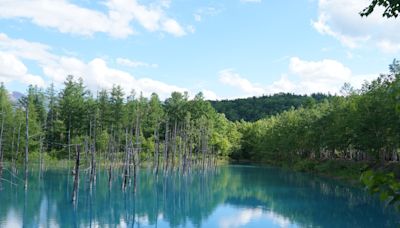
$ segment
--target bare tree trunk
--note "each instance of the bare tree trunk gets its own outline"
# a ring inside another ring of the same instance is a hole
[[[122,188],[124,192],[126,190],[127,182],[128,184],[129,173],[128,168],[129,170],[130,153],[130,149],[128,143],[128,130],[126,127],[125,134],[125,155],[124,168],[123,175]]]
[[[188,171],[192,170],[191,169],[192,163],[192,151],[193,149],[192,144],[190,138],[189,141],[189,152],[188,167]]]
[[[91,156],[90,167],[90,187],[91,189],[94,182],[95,182],[96,172],[96,168],[95,151],[95,140],[94,143],[90,137],[90,142],[89,144]],[[93,131],[94,138],[96,138],[95,134],[95,128],[94,126],[94,131],[90,130],[90,131],[91,136]],[[90,128],[91,130],[93,126],[90,120]]]
[[[2,119],[1,123],[0,138],[0,174],[2,174],[3,166],[3,151],[2,144],[3,140],[4,124],[5,115],[3,110],[3,106],[2,108],[2,112],[1,115]]]
[[[158,127],[158,123],[156,127],[154,130],[154,144],[155,142],[154,149],[154,170],[153,172],[157,175],[158,175],[159,167],[159,138]]]
[[[186,129],[186,127],[184,127],[184,131],[182,133],[182,145],[181,147],[182,151],[180,157],[182,160],[182,164],[181,169],[183,170],[180,170],[184,173],[186,169],[187,163],[187,135],[185,131]]]
[[[15,164],[15,159],[17,159],[13,156],[15,156],[14,153],[15,137],[15,132],[16,128],[17,127],[13,126],[12,139],[11,150],[11,154],[12,164]],[[12,168],[13,170],[13,167]]]
[[[16,149],[15,159],[13,163],[13,167],[15,174],[16,172],[16,161],[18,158],[19,151],[20,141],[20,137],[21,125],[22,125],[20,122],[18,130],[17,142]]]
[[[70,168],[70,164],[71,152],[71,147],[70,149],[71,145],[70,146],[71,142],[71,119],[69,116],[68,131],[68,167]],[[69,170],[70,173],[70,169]]]
[[[133,156],[133,164],[134,162],[133,167],[134,171],[133,174],[134,182],[133,185],[134,183],[133,189],[135,194],[136,193],[137,187],[137,162],[135,156]]]
[[[177,122],[175,119],[174,128],[174,132],[172,138],[172,148],[173,146],[172,153],[173,151],[171,162],[171,169],[173,170],[175,167],[175,160],[177,145],[176,146],[177,141],[176,143],[177,138],[176,140],[177,132]]]
[[[109,173],[108,179],[109,187],[111,190],[112,175],[112,171],[113,155],[113,149],[114,151],[113,140],[111,139],[110,138],[108,147],[109,153],[108,151],[109,155],[109,164],[108,175]]]
[[[24,184],[25,190],[27,190],[28,184],[28,162],[29,144],[29,103],[27,103],[26,106],[26,124],[25,141],[25,160],[24,164],[25,178],[25,186]]]
[[[205,128],[202,128],[201,131],[201,142],[202,158],[202,166],[203,170],[205,169],[206,161],[205,162],[206,156],[206,149],[205,132]]]
[[[80,153],[81,147],[80,145],[76,145],[76,159],[74,175],[73,193],[72,197],[72,201],[75,206],[77,205],[78,197],[79,179],[79,173],[80,157]]]
[[[43,139],[41,135],[39,140],[40,140],[39,144],[40,142],[39,151],[40,158],[39,161],[40,159],[39,164],[39,178],[41,178],[42,177],[43,165]]]
[[[166,172],[168,168],[168,143],[169,145],[168,138],[168,119],[166,122],[165,128],[166,126],[165,133],[164,154],[164,171]]]
[[[178,171],[181,171],[183,166],[183,159],[182,155],[183,157],[184,143],[182,126],[179,131],[180,138],[179,140],[178,159],[179,159],[178,164]]]

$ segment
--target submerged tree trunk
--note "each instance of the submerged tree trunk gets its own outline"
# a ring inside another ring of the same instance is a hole
[[[95,154],[96,150],[95,146],[96,142],[95,140],[92,142],[91,140],[90,147],[91,158],[90,165],[90,187],[91,189],[94,182],[95,184],[96,172],[96,163]],[[95,126],[93,130],[94,140],[95,138],[96,140],[96,135]],[[92,129],[92,126],[91,121],[90,124],[90,128]],[[91,131],[90,131],[92,135],[92,130]]]
[[[110,139],[108,148],[109,152],[108,151],[109,155],[109,159],[110,158],[109,162],[108,177],[109,188],[111,189],[112,177],[112,171],[113,155],[113,143],[111,139]]]
[[[122,187],[123,191],[125,191],[127,186],[129,175],[129,168],[130,154],[130,150],[128,142],[128,130],[126,127],[125,134],[125,156],[124,167],[123,176]]]
[[[79,180],[79,173],[80,157],[80,153],[81,147],[80,145],[76,145],[76,159],[74,175],[73,193],[72,198],[72,203],[73,201],[74,205],[77,205],[78,196]]]

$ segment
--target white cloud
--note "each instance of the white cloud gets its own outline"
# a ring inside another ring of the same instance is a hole
[[[195,21],[200,22],[204,19],[203,18],[210,16],[214,16],[218,14],[222,11],[221,7],[207,6],[209,7],[204,7],[197,9],[193,15]]]
[[[351,1],[345,0],[318,0],[318,19],[315,21],[311,21],[313,26],[319,33],[331,36],[338,40],[346,47],[353,48],[364,47],[368,45],[374,46],[385,52],[399,52],[400,36],[398,29],[400,26],[400,21],[395,19],[387,19],[382,17],[383,8],[377,8],[370,16],[362,18],[359,14],[365,7],[369,5],[370,1],[368,0]]]
[[[355,88],[359,88],[365,80],[369,81],[375,79],[379,74],[363,75],[354,75],[350,69],[338,61],[330,59],[325,59],[318,61],[311,61],[303,60],[297,57],[291,57],[289,65],[289,74],[294,79],[290,80],[287,78],[283,77],[272,85],[269,89],[283,88],[288,90],[282,90],[285,92],[293,92],[303,94],[307,94],[319,92],[330,93],[338,93],[345,82],[352,84]]]
[[[34,75],[28,73],[28,69],[27,68],[18,58],[11,54],[5,53],[0,51],[0,81],[6,83],[12,82],[13,81],[17,81],[28,85],[33,84],[31,85],[36,85],[40,87],[44,87],[45,86],[45,82],[44,81],[41,77]]]
[[[249,224],[250,222],[260,220],[266,220],[271,222],[279,227],[288,227],[292,224],[290,220],[280,215],[275,213],[272,211],[265,212],[261,209],[260,208],[256,208],[254,209],[245,209],[238,212],[237,212],[231,216],[224,218],[220,219],[219,223],[219,227],[223,228],[230,227],[235,228],[239,227],[243,227]]]
[[[152,3],[147,6],[138,2],[137,0],[106,0],[104,4],[107,8],[108,12],[103,12],[79,6],[72,3],[67,0],[5,0],[0,2],[0,18],[14,19],[15,18],[27,19],[38,26],[56,29],[63,33],[68,33],[89,36],[99,32],[108,34],[113,37],[120,38],[124,38],[135,33],[133,26],[134,23],[138,24],[145,29],[152,32],[159,31],[163,31],[171,34],[175,36],[182,36],[186,34],[185,30],[182,27],[177,21],[167,16],[165,11],[169,6],[170,1],[163,1],[156,3]]]
[[[302,60],[297,57],[293,57],[290,59],[289,70],[293,73],[300,76],[303,81],[326,82],[340,81],[347,80],[351,77],[351,70],[339,62],[334,60],[329,59],[325,59],[320,61],[306,61]]]
[[[259,219],[263,217],[263,211],[260,209],[246,209],[237,213],[232,216],[224,218],[222,218],[219,222],[219,227],[224,228],[233,227],[233,228],[245,226],[253,220],[255,220]]]
[[[399,43],[391,42],[393,41],[383,39],[377,43],[377,45],[383,52],[393,54],[398,53],[400,50],[400,41]]]
[[[0,33],[0,50],[2,50],[24,59],[34,60],[44,64],[45,63],[50,63],[55,61],[56,56],[50,53],[51,48],[49,46],[39,43],[33,42],[29,42],[22,39],[13,39],[9,37],[4,33]]]
[[[202,20],[202,16],[199,14],[196,13],[192,16],[194,16],[195,21],[200,22]]]
[[[215,100],[219,99],[219,98],[216,93],[210,90],[204,89],[202,91],[203,95],[206,100]]]
[[[227,85],[237,88],[243,92],[245,96],[261,95],[265,93],[265,89],[264,89],[260,86],[251,82],[245,78],[243,77],[232,69],[224,69],[219,72],[219,81],[224,84]]]
[[[265,86],[252,82],[230,69],[220,71],[219,76],[220,82],[238,89],[242,92],[241,97],[255,96],[265,94],[271,94],[283,92],[302,94],[308,94],[320,92],[325,93],[339,94],[340,90],[344,83],[349,83],[356,88],[360,88],[364,81],[370,81],[377,78],[378,74],[362,75],[354,75],[350,69],[338,61],[330,59],[325,59],[318,61],[311,61],[303,60],[297,57],[291,57],[287,73],[282,75],[279,79]]]
[[[107,65],[106,61],[100,58],[96,58],[86,63],[84,61],[71,57],[60,57],[60,60],[57,65],[52,65],[44,67],[43,70],[46,76],[50,78],[55,82],[59,84],[63,82],[67,75],[73,75],[82,78],[86,86],[93,91],[105,88],[105,89],[109,89],[114,85],[120,85],[127,94],[132,90],[138,92],[142,92],[144,96],[150,96],[152,92],[156,92],[161,98],[166,98],[174,91],[182,92],[187,91],[187,89],[169,84],[146,77],[138,78],[127,72],[118,69],[112,68]]]
[[[186,35],[186,34],[185,30],[174,20],[172,19],[168,19],[164,21],[163,20],[162,26],[163,26],[162,30],[175,35],[176,36],[182,36]]]
[[[57,85],[61,85],[69,74],[77,77],[81,77],[88,88],[94,91],[104,88],[109,89],[114,85],[120,85],[127,94],[132,90],[138,92],[142,92],[146,96],[150,96],[152,92],[156,92],[163,99],[167,97],[174,91],[184,92],[189,90],[185,88],[169,84],[146,77],[137,77],[128,72],[110,67],[104,59],[99,58],[95,58],[87,62],[79,59],[75,57],[55,55],[50,52],[51,48],[43,44],[31,42],[19,39],[13,39],[4,34],[0,34],[0,81],[8,82],[17,81],[27,84],[36,84],[40,86],[45,86],[45,81],[53,82]],[[30,74],[27,68],[21,60],[27,59],[36,62],[43,72],[43,77]],[[120,58],[119,63],[135,66],[143,66],[144,62],[137,62],[127,59]],[[205,90],[203,92],[207,99],[214,99],[217,95],[211,91]],[[153,65],[149,64],[150,68]]]
[[[134,68],[141,67],[147,67],[156,68],[159,66],[156,64],[152,63],[148,63],[140,61],[132,60],[124,58],[117,58],[116,60],[117,64],[121,65],[122,66],[126,66]]]
[[[262,1],[260,0],[240,0],[240,2],[247,3],[259,3]]]

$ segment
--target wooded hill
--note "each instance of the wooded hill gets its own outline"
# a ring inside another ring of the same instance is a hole
[[[230,100],[210,101],[212,105],[218,113],[222,113],[225,114],[226,118],[232,121],[236,121],[241,120],[253,122],[263,118],[268,117],[275,115],[292,108],[296,109],[300,107],[310,107],[316,103],[320,103],[325,99],[330,99],[334,96],[328,94],[316,93],[309,96],[307,95],[299,95],[288,93],[277,93],[279,94],[260,96],[262,97],[253,97]]]

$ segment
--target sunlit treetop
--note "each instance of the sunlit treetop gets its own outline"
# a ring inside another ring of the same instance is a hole
[[[377,6],[380,6],[385,8],[385,9],[382,15],[384,17],[390,18],[393,17],[397,18],[398,14],[399,16],[400,8],[400,0],[372,0],[372,1],[368,7],[367,7],[362,11],[360,13],[361,16],[369,16],[374,10]]]

